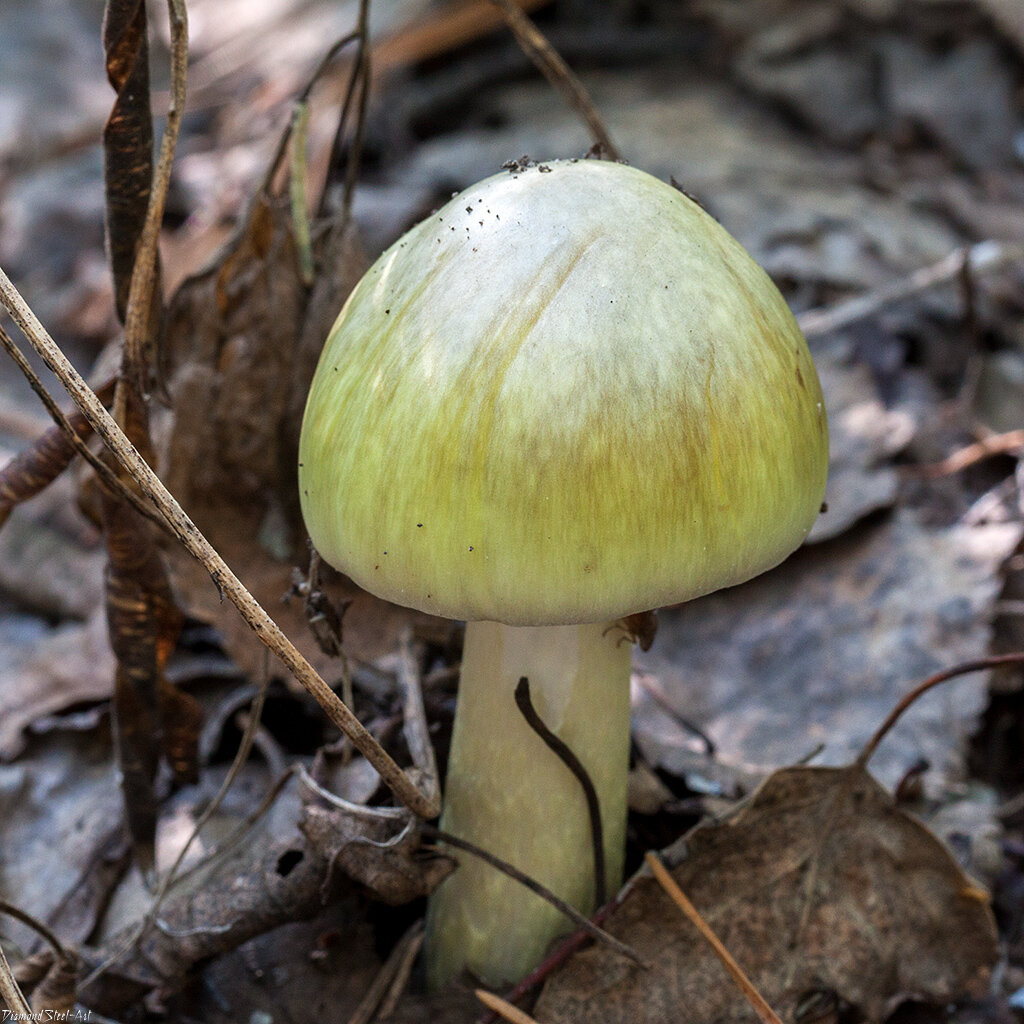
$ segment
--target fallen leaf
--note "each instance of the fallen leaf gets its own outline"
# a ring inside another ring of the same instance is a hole
[[[792,1020],[802,999],[811,992],[829,989],[854,1006],[860,1019],[880,1020],[894,998],[910,996],[936,1003],[982,994],[998,953],[995,923],[986,895],[962,872],[943,845],[918,821],[895,808],[892,797],[862,768],[786,768],[772,774],[729,819],[695,828],[673,850],[681,858],[672,875],[769,1003],[784,1020]],[[553,1024],[676,1024],[683,1006],[687,1020],[745,1023],[756,1019],[748,1003],[731,982],[712,950],[652,878],[639,877],[635,891],[604,925],[653,964],[646,973],[601,946],[579,953],[547,984],[534,1011],[537,1018]]]
[[[844,345],[815,346],[813,354],[821,382],[829,419],[830,464],[825,500],[827,510],[815,522],[808,540],[813,543],[836,537],[867,515],[892,506],[897,497],[898,475],[891,459],[913,440],[916,425],[908,411],[887,409],[882,403],[868,367],[854,359]]]
[[[912,511],[901,510],[883,522],[866,525],[826,544],[802,550],[780,567],[746,584],[660,613],[658,637],[650,652],[634,652],[634,670],[653,674],[680,714],[697,723],[715,741],[717,757],[726,763],[770,769],[795,760],[822,744],[825,764],[843,764],[852,760],[886,714],[913,684],[936,671],[988,654],[994,605],[1001,587],[999,570],[1022,536],[1019,523],[925,529]],[[922,758],[931,763],[935,778],[958,777],[963,763],[963,746],[987,700],[985,673],[956,682],[917,703],[889,734],[871,765],[885,785],[895,785],[910,766]],[[673,762],[692,740],[640,687],[634,707],[634,736],[649,763],[673,771]]]
[[[3,629],[4,651],[0,664],[5,668],[4,684],[0,689],[0,761],[9,761],[20,755],[26,744],[24,732],[36,720],[77,704],[110,699],[116,666],[109,647],[105,615],[100,607],[87,624],[69,624],[50,629],[35,620],[7,617]]]

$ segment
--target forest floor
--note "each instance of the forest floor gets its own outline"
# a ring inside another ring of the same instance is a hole
[[[532,2],[532,17],[581,80],[621,157],[694,195],[770,273],[799,317],[822,380],[832,435],[827,509],[798,554],[762,578],[661,613],[654,645],[635,652],[629,870],[641,872],[606,927],[652,963],[644,973],[599,944],[555,967],[523,1004],[541,1023],[629,1021],[754,1019],[744,996],[642,867],[645,851],[664,850],[677,879],[783,1020],[1009,1021],[1024,1012],[1024,678],[1019,664],[979,665],[916,700],[870,756],[870,779],[857,758],[899,700],[930,675],[1024,649],[1024,16],[1014,0],[852,0]],[[111,721],[118,665],[109,643],[103,580],[112,556],[90,470],[75,463],[36,497],[14,503],[0,533],[0,900],[49,926],[62,953],[22,920],[2,919],[3,948],[38,1006],[91,1009],[92,1019],[198,1021],[470,1021],[481,1011],[467,985],[428,998],[416,958],[424,900],[439,872],[416,838],[355,864],[338,853],[351,820],[319,794],[325,789],[368,807],[388,801],[376,772],[274,661],[199,565],[172,539],[159,542],[184,625],[161,664],[166,733],[182,741],[144,799],[122,793],[126,751],[145,725],[122,707],[120,748]],[[350,685],[355,712],[384,748],[408,764],[402,709],[411,663],[443,774],[461,642],[458,626],[386,604],[331,576],[322,585],[333,605],[345,598],[343,659],[318,644],[300,593],[282,600],[307,568],[289,459],[316,350],[351,284],[389,243],[456,192],[519,158],[583,157],[594,142],[585,122],[539,74],[489,1],[372,3],[369,89],[353,188],[354,111],[337,131],[355,48],[343,49],[312,88],[305,145],[316,260],[305,272],[292,233],[281,145],[300,95],[330,46],[357,26],[358,2],[191,0],[188,96],[160,237],[165,349],[149,412],[159,475],[245,584],[333,688]],[[6,0],[0,13],[0,264],[71,359],[96,387],[116,368],[122,335],[106,247],[102,131],[111,109],[98,0]],[[11,361],[0,368],[0,467],[28,449],[51,421]],[[150,7],[153,109],[167,111],[171,38],[162,5]],[[139,934],[154,899],[143,868],[167,872],[203,816],[203,826],[156,918]],[[387,835],[386,817],[357,826],[362,837]],[[231,769],[244,736],[255,752]]]

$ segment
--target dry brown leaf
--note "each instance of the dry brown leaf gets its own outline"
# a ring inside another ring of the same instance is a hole
[[[108,700],[112,692],[115,663],[109,647],[105,615],[100,607],[87,624],[64,624],[49,632],[40,626],[36,634],[27,630],[26,645],[32,645],[31,653],[19,651],[17,637],[5,633],[3,640],[8,647],[0,664],[5,670],[4,686],[0,690],[0,762],[11,761],[22,753],[26,745],[25,730],[36,720],[80,703]]]
[[[840,765],[852,760],[886,714],[916,680],[989,652],[993,607],[1001,588],[999,570],[1021,539],[1021,527],[1016,523],[929,528],[916,513],[902,509],[891,518],[847,532],[842,538],[798,552],[775,570],[745,584],[660,613],[658,638],[650,651],[634,653],[634,669],[652,674],[679,713],[699,724],[716,745],[718,758],[727,764],[769,769],[791,762],[823,742],[825,764]],[[903,717],[871,764],[884,784],[894,786],[910,766],[922,757],[931,763],[933,780],[957,778],[962,766],[962,747],[986,701],[986,677],[982,673],[919,702]],[[641,690],[634,711],[634,737],[650,763],[685,775],[681,754],[691,738]]]
[[[162,428],[161,475],[186,510],[250,590],[319,671],[332,672],[331,660],[318,649],[299,601],[281,605],[292,584],[291,567],[307,564],[295,482],[298,434],[306,393],[324,340],[346,296],[365,268],[365,259],[352,231],[328,233],[321,274],[309,295],[301,282],[286,206],[260,196],[243,230],[214,267],[184,283],[170,305],[166,344],[171,366],[168,384],[173,410]],[[262,662],[261,647],[230,604],[222,602],[207,573],[184,552],[168,550],[178,595],[191,615],[216,625],[231,656],[246,673],[257,674]],[[322,585],[332,603],[355,599],[345,618],[345,649],[351,655],[371,660],[395,646],[400,628],[415,614],[381,602],[330,573]]]
[[[919,822],[896,808],[890,795],[862,768],[794,768],[774,772],[735,814],[721,823],[697,827],[676,847],[684,858],[672,875],[781,1018],[792,1020],[800,1000],[812,991],[831,990],[855,1006],[864,1019],[879,1020],[893,998],[910,995],[935,1003],[982,993],[998,952],[995,923],[985,894],[959,868],[945,847]],[[683,1006],[687,1021],[752,1022],[753,1010],[729,980],[711,949],[650,877],[643,877],[626,903],[605,924],[654,965],[645,973],[603,947],[579,953],[545,987],[534,1014],[550,1024],[676,1024]]]
[[[111,113],[104,130],[104,173],[107,196],[107,237],[115,283],[116,302],[120,320],[124,320],[138,241],[147,210],[153,174],[153,130],[150,106],[148,44],[146,5],[138,0],[108,0],[104,19],[103,38],[108,79],[117,94]]]

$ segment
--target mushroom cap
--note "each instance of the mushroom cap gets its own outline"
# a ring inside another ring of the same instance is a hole
[[[498,174],[471,187],[403,236],[380,257],[352,292],[326,342],[308,399],[300,442],[299,486],[306,527],[323,557],[376,596],[446,617],[532,626],[603,621],[685,600],[746,580],[778,563],[803,542],[820,509],[829,461],[826,416],[816,370],[792,313],[766,274],[717,222],[677,189],[626,165],[591,160],[558,162]]]

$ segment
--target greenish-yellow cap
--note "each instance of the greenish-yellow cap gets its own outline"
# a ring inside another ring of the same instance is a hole
[[[779,563],[803,541],[818,513],[827,476],[827,415],[808,348],[784,300],[765,273],[718,223],[678,190],[635,168],[603,161],[567,161],[500,173],[461,193],[385,251],[353,291],[327,340],[310,393],[301,436],[299,481],[306,526],[323,557],[375,595],[447,617],[533,625],[602,621],[692,598],[747,579]]]

